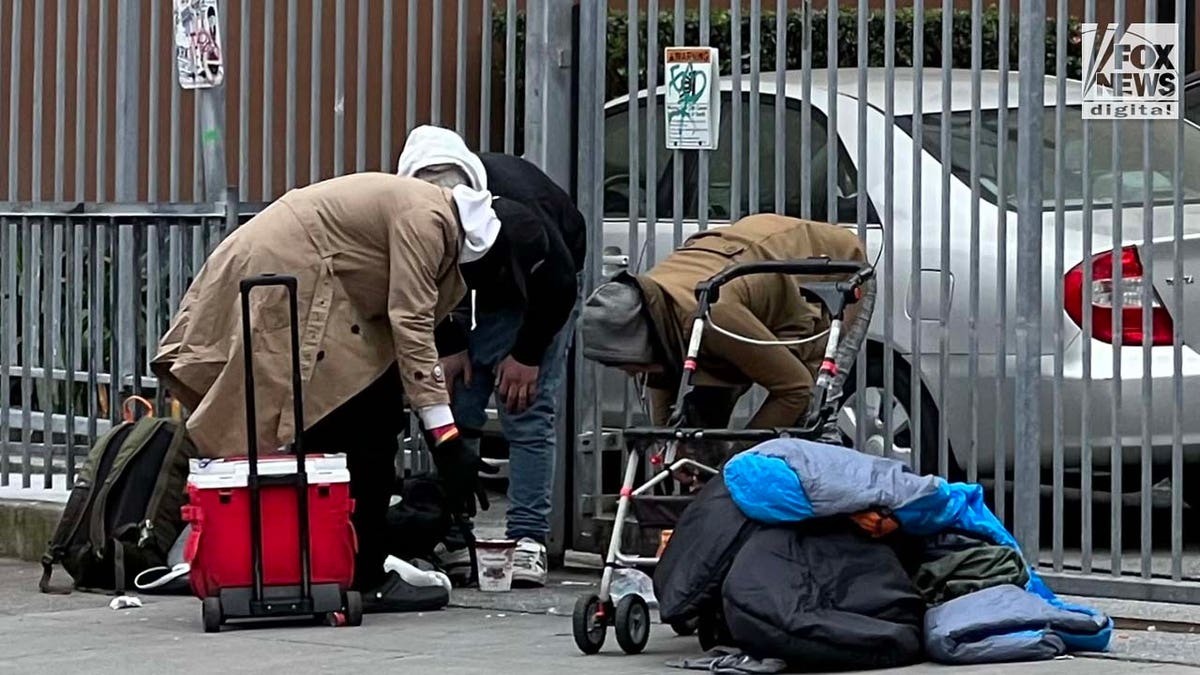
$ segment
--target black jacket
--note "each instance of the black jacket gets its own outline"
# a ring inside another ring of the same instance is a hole
[[[585,261],[587,234],[584,217],[577,209],[570,196],[534,164],[519,157],[497,153],[484,153],[479,155],[487,174],[489,191],[496,197],[514,200],[532,209],[548,220],[558,232],[572,258],[575,272],[582,270]]]
[[[538,365],[554,337],[565,323],[576,301],[577,281],[571,257],[556,228],[536,211],[508,198],[495,198],[493,207],[501,223],[497,240],[482,258],[459,267],[468,288],[475,292],[475,306],[480,309],[520,308],[524,313],[510,356],[525,365]],[[435,340],[439,354],[443,356],[460,352],[467,348],[472,316],[469,294],[435,330]]]

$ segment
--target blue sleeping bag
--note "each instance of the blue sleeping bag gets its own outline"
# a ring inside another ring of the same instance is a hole
[[[931,537],[945,532],[966,533],[995,544],[1018,549],[1017,542],[985,504],[983,489],[977,484],[950,483],[937,476],[918,476],[898,461],[866,455],[849,449],[797,439],[775,439],[733,457],[724,468],[724,481],[735,503],[749,519],[769,524],[799,523],[809,519],[852,514],[878,508],[890,511],[906,534]],[[944,663],[965,664],[1053,658],[1074,651],[1106,651],[1112,632],[1112,620],[1100,612],[1060,601],[1031,567],[1025,589],[1013,587],[974,592],[930,610],[926,617],[924,639],[929,657]]]

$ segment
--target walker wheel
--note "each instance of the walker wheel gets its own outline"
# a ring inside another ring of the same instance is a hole
[[[592,655],[599,652],[605,641],[608,616],[598,596],[594,595],[580,596],[575,603],[573,614],[573,634],[576,645],[584,654]]]
[[[220,599],[216,597],[207,597],[202,600],[202,616],[204,632],[209,633],[218,633],[224,620]]]
[[[361,594],[357,591],[347,591],[345,594],[345,617],[346,625],[354,627],[362,625],[363,616],[363,607]]]
[[[623,651],[628,654],[637,654],[643,651],[648,641],[650,629],[650,616],[647,604],[641,596],[634,592],[621,598],[616,607],[615,624],[615,632],[617,640]]]

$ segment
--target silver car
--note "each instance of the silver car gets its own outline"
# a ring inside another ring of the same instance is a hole
[[[1009,75],[1006,130],[999,132],[999,72],[982,72],[978,159],[980,192],[977,255],[971,245],[971,71],[951,71],[948,267],[943,265],[941,128],[943,101],[940,69],[927,69],[921,93],[923,127],[920,156],[921,216],[914,220],[913,70],[898,68],[893,81],[895,124],[885,125],[886,83],[883,70],[868,71],[865,137],[858,137],[858,72],[847,68],[837,72],[837,170],[833,203],[827,193],[828,72],[816,69],[811,76],[808,183],[801,183],[802,73],[786,73],[784,140],[775,140],[776,89],[773,74],[762,78],[758,111],[751,110],[748,77],[742,79],[741,161],[732,162],[732,83],[724,77],[720,146],[710,156],[707,212],[712,227],[753,211],[775,211],[775,151],[784,148],[783,213],[799,216],[808,198],[813,219],[855,223],[858,144],[865,143],[869,258],[879,261],[888,225],[881,220],[886,180],[893,180],[892,270],[879,269],[891,295],[892,335],[884,341],[884,308],[878,305],[869,337],[866,392],[849,392],[838,422],[849,439],[861,423],[868,438],[883,433],[884,349],[895,354],[893,416],[897,450],[918,447],[920,464],[927,470],[938,466],[939,429],[943,427],[958,470],[975,462],[982,476],[994,473],[994,447],[1005,447],[1011,467],[1011,398],[1015,348],[1016,238],[1017,73]],[[1175,124],[1167,121],[1151,124],[1151,184],[1144,180],[1140,122],[1123,124],[1121,170],[1112,172],[1113,122],[1091,124],[1091,242],[1085,252],[1082,165],[1084,153],[1079,82],[1066,82],[1065,119],[1061,139],[1065,155],[1062,277],[1055,273],[1055,78],[1045,79],[1045,244],[1042,275],[1043,464],[1052,463],[1055,344],[1061,344],[1064,457],[1068,472],[1079,470],[1083,435],[1085,313],[1091,318],[1088,438],[1098,473],[1111,465],[1113,397],[1120,396],[1117,431],[1125,465],[1139,462],[1143,417],[1149,418],[1155,476],[1169,475],[1174,395],[1172,321],[1183,315],[1183,400],[1200,398],[1200,288],[1190,282],[1200,263],[1200,129],[1188,123],[1184,133],[1184,299],[1189,311],[1182,315],[1172,304]],[[610,264],[630,253],[630,228],[635,225],[640,269],[671,251],[675,241],[673,155],[658,145],[651,183],[656,187],[653,256],[648,254],[645,193],[636,195],[630,217],[630,104],[627,97],[608,102],[605,127],[604,238]],[[683,153],[683,237],[697,231],[697,153]],[[1185,467],[1195,477],[1184,481],[1190,492],[1200,481],[1200,415],[1182,419]],[[1124,327],[1123,343],[1115,357],[1112,336],[1112,268],[1121,267]],[[750,116],[759,115],[757,195],[747,194]],[[646,186],[646,91],[639,95],[637,182]],[[911,438],[911,379],[915,369],[922,382],[920,439]],[[1152,336],[1142,335],[1142,283],[1153,283]],[[998,207],[997,150],[1005,139],[1007,208]],[[605,409],[619,410],[620,375],[605,374]],[[1143,340],[1150,340],[1151,406],[1142,399]],[[1143,241],[1143,199],[1151,191],[1153,240]],[[1113,195],[1122,192],[1122,235],[1114,242]],[[1082,289],[1084,253],[1092,256],[1092,293]],[[971,312],[973,259],[979,275],[977,312]],[[865,420],[852,413],[856,396],[865,396]],[[884,148],[887,134],[894,144],[894,162],[885,165]],[[734,179],[741,180],[740,203],[730,204]],[[658,90],[657,123],[661,140],[663,91]],[[1000,217],[1007,218],[1007,241],[999,240]],[[948,280],[949,304],[942,304],[942,278]],[[973,351],[977,356],[977,376],[969,377]],[[920,353],[914,357],[914,334],[919,335]],[[972,404],[977,412],[977,430],[972,430]],[[1091,313],[1082,310],[1085,297],[1091,298]],[[998,309],[1003,298],[1008,321]],[[1054,335],[1061,316],[1062,336]],[[912,281],[920,279],[920,297]]]

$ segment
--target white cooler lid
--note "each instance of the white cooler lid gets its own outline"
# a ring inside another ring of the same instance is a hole
[[[247,458],[228,459],[190,459],[188,483],[198,488],[230,488],[247,486],[250,464]],[[344,454],[312,454],[304,456],[308,483],[313,484],[347,483],[350,479]],[[295,473],[297,459],[289,454],[259,459],[257,463],[259,475],[289,475]]]

